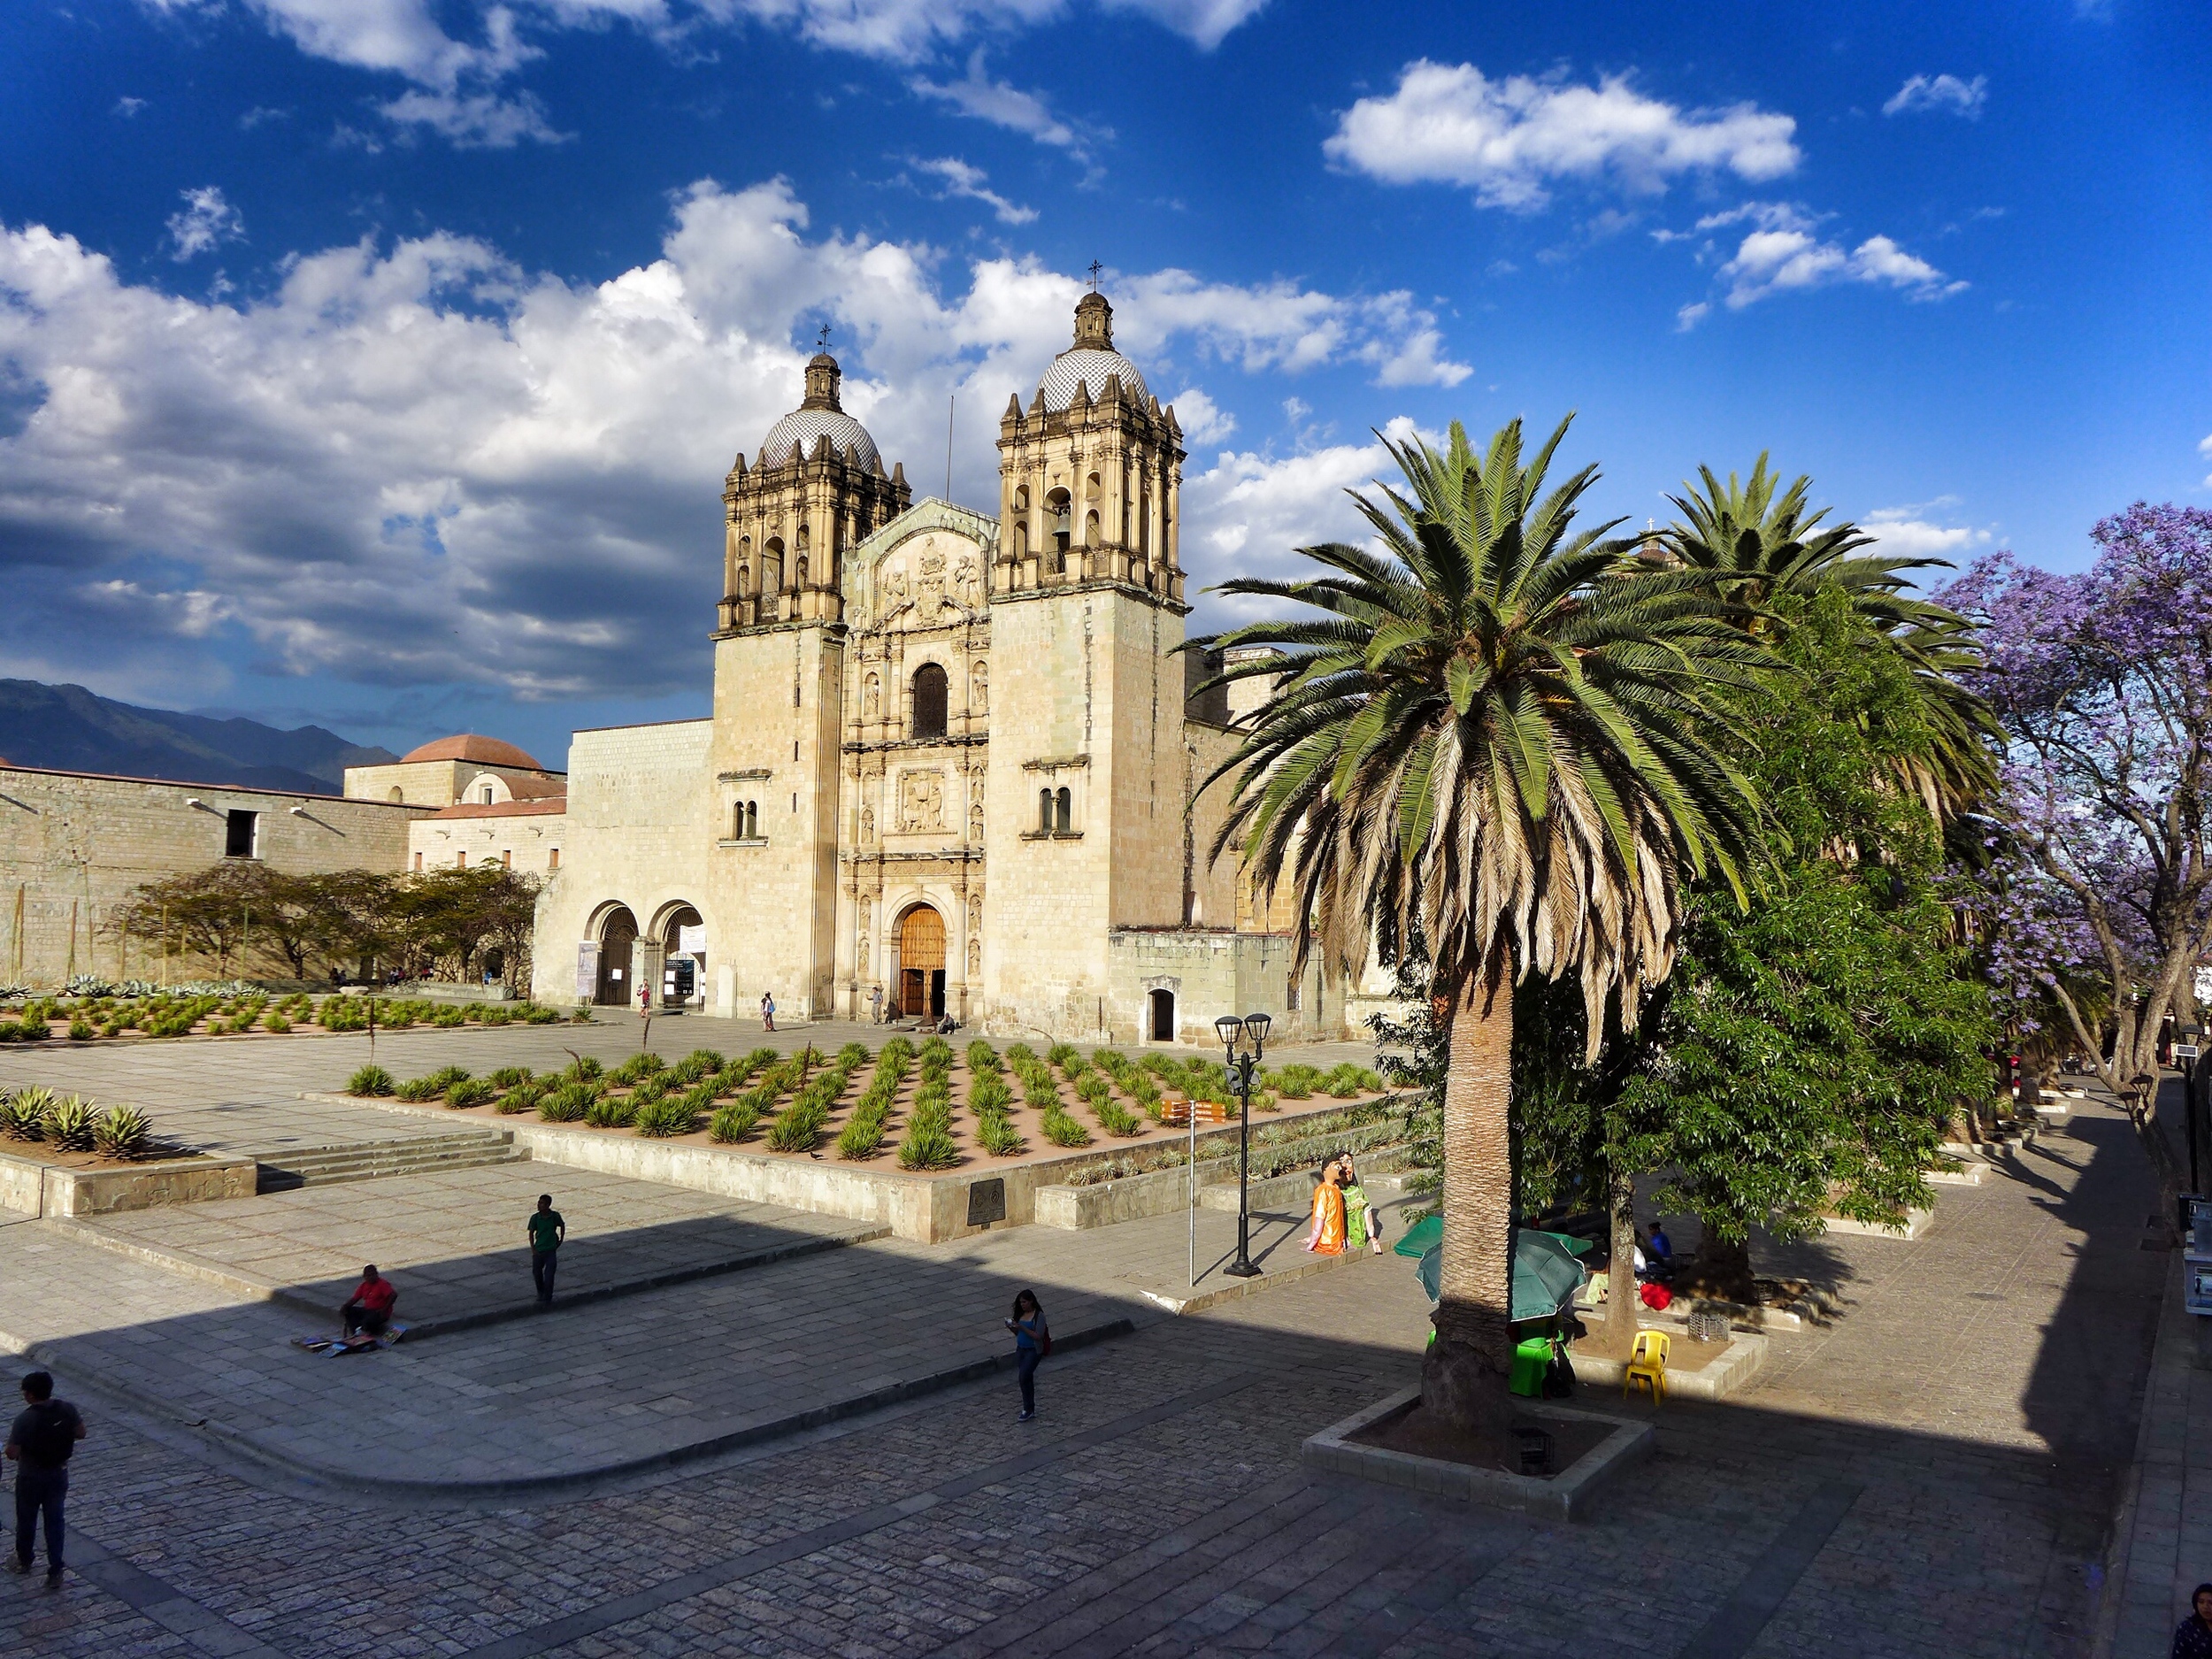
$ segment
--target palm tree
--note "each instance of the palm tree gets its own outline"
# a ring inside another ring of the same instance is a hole
[[[1603,526],[1574,532],[1577,503],[1598,474],[1593,465],[1544,495],[1546,472],[1572,416],[1525,463],[1518,420],[1502,428],[1479,458],[1455,422],[1442,453],[1418,441],[1388,444],[1412,494],[1354,495],[1383,552],[1334,542],[1299,549],[1325,572],[1305,580],[1232,580],[1218,591],[1302,603],[1319,616],[1236,627],[1194,646],[1270,645],[1274,653],[1225,673],[1277,677],[1240,749],[1206,783],[1235,774],[1235,795],[1212,853],[1240,846],[1255,887],[1269,896],[1287,879],[1298,901],[1300,957],[1317,946],[1348,969],[1363,957],[1378,920],[1430,942],[1439,1008],[1451,1027],[1444,1111],[1444,1285],[1422,1389],[1426,1407],[1471,1434],[1495,1433],[1509,1362],[1514,1171],[1509,1126],[1513,980],[1527,973],[1580,979],[1594,1056],[1614,995],[1624,1026],[1672,964],[1680,879],[1717,869],[1735,885],[1739,861],[1755,841],[1757,810],[1747,786],[1713,746],[1715,689],[1742,685],[1770,660],[1705,573],[1649,569]]]
[[[1892,644],[1910,668],[1922,693],[1921,713],[1930,741],[1896,768],[1899,784],[1921,798],[1939,826],[1966,810],[1994,787],[1993,746],[1999,727],[1987,707],[1958,682],[1958,671],[1976,656],[1970,626],[1954,611],[1907,593],[1912,572],[1950,566],[1946,560],[1924,557],[1858,555],[1877,540],[1849,521],[1823,527],[1829,509],[1808,511],[1810,479],[1802,474],[1783,490],[1762,451],[1747,481],[1732,472],[1724,487],[1709,467],[1700,467],[1700,484],[1685,483],[1686,495],[1670,497],[1683,518],[1659,534],[1658,545],[1683,565],[1717,574],[1729,595],[1762,609],[1785,598],[1809,599],[1824,587],[1840,587],[1861,618]],[[1779,626],[1778,618],[1753,613],[1754,632]]]

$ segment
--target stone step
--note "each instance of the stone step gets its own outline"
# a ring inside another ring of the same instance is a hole
[[[478,1167],[527,1160],[529,1149],[515,1146],[511,1131],[481,1130],[304,1149],[258,1160],[257,1192],[292,1190],[306,1185],[323,1185]]]

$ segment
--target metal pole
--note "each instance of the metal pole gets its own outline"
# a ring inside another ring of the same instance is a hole
[[[1195,1100],[1187,1099],[1187,1115],[1188,1133],[1188,1155],[1187,1209],[1189,1257],[1189,1284],[1194,1289],[1196,1282],[1195,1265],[1195,1216],[1196,1196],[1195,1160]]]
[[[1231,1074],[1236,1080],[1240,1100],[1240,1198],[1236,1260],[1225,1270],[1225,1274],[1241,1278],[1258,1276],[1262,1271],[1250,1261],[1248,1248],[1248,1171],[1249,1097],[1254,1063],[1250,1055],[1233,1056],[1230,1064]]]

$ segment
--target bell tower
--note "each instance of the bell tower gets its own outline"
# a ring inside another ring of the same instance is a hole
[[[1011,399],[1001,423],[1002,527],[992,569],[993,674],[983,989],[986,1028],[1018,1033],[1026,1021],[1068,1032],[1095,1029],[1116,995],[1099,942],[1124,928],[1175,927],[1182,920],[1184,667],[1171,653],[1183,641],[1184,576],[1178,554],[1182,442],[1173,411],[1156,403],[1136,365],[1113,348],[1110,303],[1094,290],[1076,305],[1073,343],[1048,367],[1027,409]]]
[[[1110,303],[1095,290],[1078,303],[1072,347],[1054,360],[1026,412],[1013,396],[1001,422],[1002,532],[993,581],[994,595],[1108,582],[1171,605],[1182,603],[1184,577],[1178,555],[1181,465],[1185,455],[1174,414],[1151,396],[1136,365],[1112,348]]]
[[[846,551],[908,508],[910,494],[901,468],[887,475],[872,436],[841,406],[839,363],[823,349],[805,365],[803,402],[771,428],[750,469],[741,453],[725,482],[725,580],[716,633],[711,776],[697,785],[711,794],[710,887],[719,914],[750,918],[750,943],[717,966],[716,1003],[750,1007],[766,991],[795,1018],[808,1018],[833,1005],[841,704],[846,639],[841,588]]]

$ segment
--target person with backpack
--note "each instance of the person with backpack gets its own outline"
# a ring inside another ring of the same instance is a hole
[[[1017,1345],[1017,1369],[1023,1404],[1017,1420],[1029,1422],[1035,1415],[1035,1374],[1039,1363],[1051,1352],[1051,1337],[1034,1291],[1025,1288],[1018,1293],[1012,1306],[1012,1316],[1003,1323],[1015,1334]]]
[[[44,1516],[49,1586],[59,1585],[64,1572],[65,1505],[68,1485],[68,1463],[76,1443],[88,1432],[80,1413],[69,1402],[52,1398],[53,1380],[50,1373],[41,1371],[27,1374],[20,1386],[26,1409],[14,1419],[3,1451],[6,1459],[18,1464],[16,1486],[17,1540],[12,1570],[27,1574],[32,1566],[38,1517]]]

